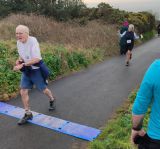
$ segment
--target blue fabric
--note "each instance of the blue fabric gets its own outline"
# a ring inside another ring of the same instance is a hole
[[[50,74],[49,68],[47,67],[43,60],[40,60],[40,62],[33,65],[34,66],[40,67],[40,70],[42,74],[42,77],[45,79],[43,80],[47,80]],[[33,72],[31,71],[35,69],[31,69],[33,68],[30,66],[23,66],[20,70],[20,71],[26,73],[24,74],[29,75]]]
[[[139,90],[136,97],[135,101],[133,105],[132,111],[134,115],[141,115],[146,113],[149,106],[151,106],[151,110],[150,119],[148,124],[148,128],[147,133],[152,139],[156,139],[160,140],[160,59],[157,59],[152,63],[148,69],[145,74]]]
[[[24,89],[29,89],[33,88],[33,84],[34,85],[41,91],[42,91],[46,88],[46,84],[44,79],[41,73],[40,69],[34,69],[36,70],[31,70],[33,71],[29,74],[27,74],[24,72],[22,73],[20,87]]]
[[[39,65],[42,75],[44,79],[44,80],[48,79],[48,78],[50,74],[49,68],[45,65],[45,63],[41,60],[39,63]]]

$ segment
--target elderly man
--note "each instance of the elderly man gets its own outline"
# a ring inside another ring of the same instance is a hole
[[[35,64],[38,64],[42,59],[40,51],[39,44],[36,38],[31,36],[29,36],[29,28],[26,26],[22,25],[18,25],[16,28],[17,48],[18,48],[19,58],[16,62],[16,64],[14,67],[14,69],[15,71],[22,70],[21,82],[20,85],[20,92],[22,99],[23,104],[25,109],[25,113],[23,118],[20,120],[18,122],[19,125],[25,124],[27,121],[33,118],[33,116],[30,110],[29,103],[29,97],[28,92],[33,86],[34,85],[41,91],[49,97],[49,110],[54,110],[55,108],[55,99],[52,94],[50,90],[47,88],[47,84],[44,79],[41,72],[39,67]],[[25,67],[25,71],[23,71],[23,70]]]

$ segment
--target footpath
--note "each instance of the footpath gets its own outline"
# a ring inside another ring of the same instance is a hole
[[[160,57],[160,50],[159,46],[160,38],[156,38],[138,47],[133,50],[133,56],[130,67],[125,66],[125,56],[118,56],[107,60],[103,62],[90,67],[89,68],[68,77],[66,77],[49,84],[49,88],[54,92],[57,99],[57,107],[56,111],[48,112],[48,102],[46,97],[41,93],[37,90],[32,90],[30,93],[30,98],[31,110],[36,112],[55,117],[65,120],[92,127],[96,128],[100,128],[105,125],[107,120],[110,118],[113,113],[127,98],[129,94],[141,81],[145,71],[148,67],[155,59]],[[61,133],[45,128],[33,124],[29,124],[22,126],[18,126],[17,121],[18,119],[4,115],[0,114],[0,142],[1,146],[0,149],[85,149],[84,145],[88,142],[83,140]],[[20,107],[24,107],[22,105],[21,98],[17,97],[16,99],[13,99],[7,103],[13,105]]]

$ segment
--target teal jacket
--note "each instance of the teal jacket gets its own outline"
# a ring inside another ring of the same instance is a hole
[[[152,138],[152,139],[156,139],[160,140],[160,59],[157,59],[152,63],[148,69],[145,74],[139,90],[136,97],[135,101],[133,105],[132,111],[134,115],[138,115],[145,114],[147,111],[149,106],[151,106],[151,108],[150,119],[149,119],[147,132],[148,136]]]

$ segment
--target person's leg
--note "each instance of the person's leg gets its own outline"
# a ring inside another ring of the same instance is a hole
[[[18,121],[18,124],[21,125],[26,123],[28,119],[29,120],[33,118],[32,112],[31,114],[29,103],[29,98],[28,91],[31,87],[32,89],[32,82],[31,82],[29,77],[23,73],[21,79],[21,89],[20,91],[21,97],[25,111],[24,117]]]
[[[28,89],[21,89],[20,92],[23,104],[25,109],[25,113],[23,117],[23,118],[18,121],[18,125],[21,125],[26,123],[28,119],[29,120],[30,120],[34,117],[33,116],[30,110],[29,106],[29,102]]]
[[[130,51],[130,61],[132,58],[132,51]]]
[[[130,54],[130,50],[128,50],[126,54],[126,66],[129,66]]]
[[[54,110],[55,108],[55,100],[56,100],[51,91],[48,89],[46,84],[44,80],[40,71],[41,70],[35,70],[32,76],[32,80],[33,82],[39,90],[43,92],[49,99],[49,110]]]
[[[46,87],[43,91],[44,94],[48,96],[49,99],[53,101],[55,99],[54,96],[53,96],[51,91]]]
[[[22,100],[24,107],[24,108],[26,112],[30,111],[29,104],[29,100],[28,89],[21,89],[20,92]]]
[[[49,106],[49,110],[55,110],[56,106],[56,100],[54,96],[53,96],[51,91],[47,88],[43,90],[43,93],[49,97],[50,101],[48,102],[50,102]]]

